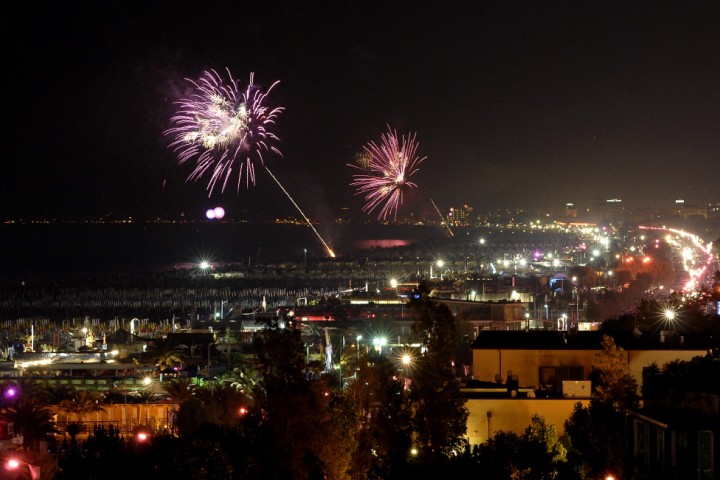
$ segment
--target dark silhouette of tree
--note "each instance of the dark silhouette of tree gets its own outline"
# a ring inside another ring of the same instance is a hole
[[[52,413],[48,407],[46,391],[41,383],[31,379],[21,378],[15,381],[3,383],[2,393],[5,393],[11,388],[15,393],[11,396],[4,396],[4,406],[0,413],[0,418],[13,422],[14,429],[22,435],[25,447],[37,452],[40,441],[50,439],[55,430]]]
[[[73,414],[76,416],[76,420],[80,421],[83,420],[86,415],[93,413],[104,411],[105,409],[101,396],[95,392],[91,391],[79,390],[72,393],[70,397],[60,403],[60,408],[69,414]]]
[[[565,423],[565,443],[568,449],[568,458],[582,473],[593,476],[602,475],[610,472],[622,479],[626,469],[625,434],[625,413],[627,409],[635,409],[639,404],[639,397],[637,391],[637,382],[630,373],[628,360],[623,349],[617,346],[612,338],[606,335],[602,341],[603,351],[599,353],[592,367],[591,377],[593,381],[593,395],[588,407],[577,404],[572,415]]]
[[[151,360],[156,366],[160,372],[168,368],[181,365],[183,362],[185,357],[184,353],[187,349],[187,347],[183,345],[175,345],[166,338],[154,338],[148,347],[147,354]]]
[[[517,478],[519,469],[516,465],[520,448],[520,438],[516,433],[508,431],[499,431],[484,444],[480,445],[478,451],[478,463],[483,474],[483,478],[502,480]]]
[[[178,378],[166,383],[163,386],[165,393],[169,396],[171,400],[178,404],[182,404],[189,399],[193,397],[198,387],[196,383],[195,384],[191,378]]]
[[[13,422],[15,430],[23,436],[23,443],[26,448],[34,451],[38,450],[40,441],[49,439],[52,433],[56,432],[54,424],[52,413],[45,403],[37,398],[30,395],[22,395],[22,396],[0,412],[0,417]]]
[[[86,427],[83,421],[76,420],[74,421],[69,421],[62,424],[63,431],[70,437],[70,442],[71,451],[74,451],[77,447],[77,436],[82,433],[86,432]]]
[[[414,318],[413,331],[423,345],[425,353],[414,360],[415,367],[419,373],[413,380],[410,396],[412,405],[412,426],[414,433],[414,445],[418,450],[418,461],[434,463],[465,451],[465,436],[468,412],[465,406],[465,401],[460,392],[460,386],[456,372],[459,367],[456,355],[459,340],[457,323],[451,311],[443,304],[434,301],[429,297],[427,288],[422,284],[416,293],[418,297],[410,302]]]
[[[46,384],[45,387],[45,397],[49,405],[57,405],[61,404],[65,400],[71,398],[74,393],[76,389],[72,385],[56,384]]]
[[[366,472],[369,478],[398,478],[409,458],[412,445],[411,410],[409,395],[404,386],[397,376],[398,370],[397,364],[383,355],[377,353],[362,357],[361,367],[355,380],[351,382],[344,396],[350,402],[356,424],[351,428],[357,432],[357,446],[353,460],[353,471]]]
[[[567,460],[579,470],[584,478],[598,478],[609,473],[614,474],[616,478],[623,478],[626,467],[625,458],[625,414],[615,409],[611,404],[592,399],[588,407],[584,407],[578,401],[571,417],[564,423],[565,431],[564,443],[568,449]]]
[[[255,413],[257,422],[258,460],[259,471],[269,478],[283,479],[298,478],[317,478],[340,479],[349,478],[350,460],[351,451],[347,447],[345,436],[351,433],[343,430],[343,421],[332,416],[334,395],[331,391],[326,377],[321,375],[322,365],[306,365],[304,348],[299,331],[280,327],[277,322],[273,322],[255,336],[255,341],[262,378],[261,389],[255,397]]]

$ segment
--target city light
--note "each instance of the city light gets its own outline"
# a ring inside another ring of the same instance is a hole
[[[375,337],[372,341],[373,345],[378,353],[382,353],[382,348],[387,345],[388,341],[386,337]]]
[[[35,465],[19,460],[16,458],[11,458],[5,463],[5,467],[7,470],[14,471],[19,469],[21,465],[26,465],[28,468],[31,480],[39,480],[41,477],[40,466]]]

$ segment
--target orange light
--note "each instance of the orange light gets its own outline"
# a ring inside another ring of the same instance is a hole
[[[243,416],[247,414],[248,412],[248,411],[245,407],[241,407],[238,412],[239,414],[239,415]]]
[[[651,261],[651,258],[647,256],[643,258],[643,263],[647,263]]]
[[[146,432],[139,432],[136,437],[138,441],[142,443],[148,440],[149,436]]]

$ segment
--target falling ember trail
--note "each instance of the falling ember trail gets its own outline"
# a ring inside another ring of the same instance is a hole
[[[431,198],[430,200],[437,212],[441,219],[442,223],[447,229],[450,236],[454,236],[454,234],[450,227],[444,219],[439,209],[435,203]]]
[[[265,169],[286,195],[296,208],[302,216],[318,238],[326,249],[328,253],[331,258],[335,258],[336,256],[332,249],[326,243],[312,224],[308,218],[287,191],[279,181],[269,169],[268,167],[264,165]]]

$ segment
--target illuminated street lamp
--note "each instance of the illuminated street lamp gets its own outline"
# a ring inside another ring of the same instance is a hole
[[[409,366],[412,362],[412,356],[406,353],[402,355],[401,360],[402,363],[404,367],[405,367]]]
[[[403,384],[403,389],[407,391],[410,389],[411,379],[409,375],[413,367],[413,363],[414,359],[412,352],[408,350],[401,352],[398,360],[401,367]]]
[[[5,464],[5,469],[11,472],[19,472],[22,465],[26,465],[29,471],[31,480],[39,480],[41,476],[40,473],[40,466],[35,465],[25,462],[13,457],[10,457]]]
[[[375,348],[378,353],[382,353],[382,348],[387,345],[387,338],[383,337],[377,337],[373,339],[373,344]]]
[[[436,264],[437,264],[437,266],[440,271],[440,279],[442,282],[443,278],[443,273],[442,269],[444,266],[444,261],[442,260],[438,260]]]

